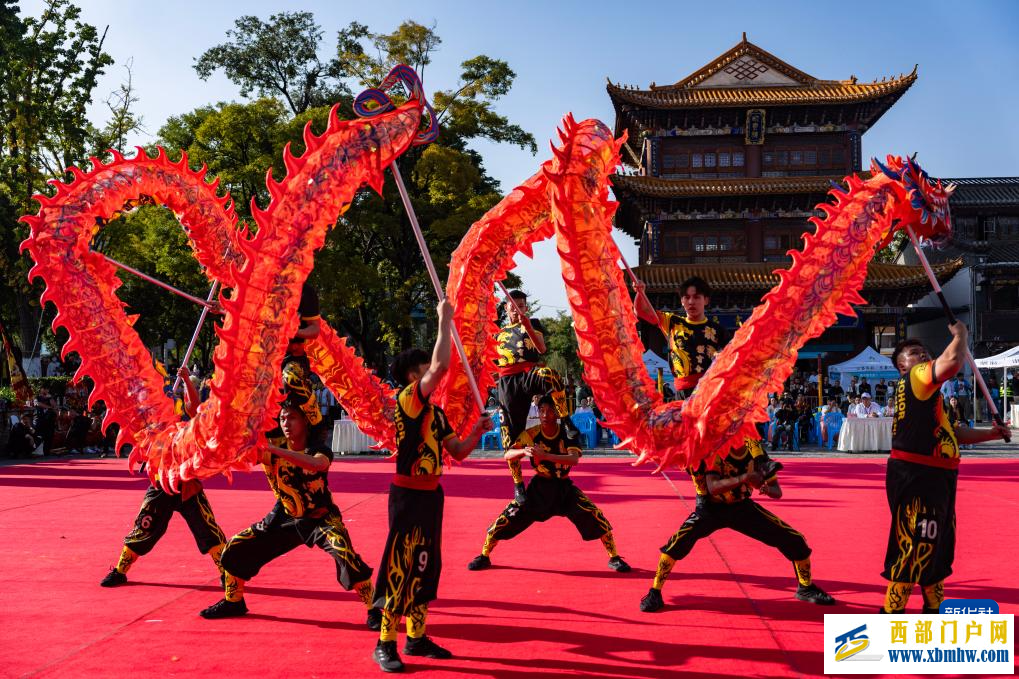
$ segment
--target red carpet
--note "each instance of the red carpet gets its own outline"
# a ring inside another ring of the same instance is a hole
[[[492,571],[469,573],[465,564],[480,551],[484,530],[510,497],[511,484],[502,461],[475,461],[447,473],[444,571],[439,600],[433,604],[427,632],[456,653],[452,661],[406,658],[410,672],[449,676],[527,677],[542,674],[622,678],[722,675],[766,677],[821,675],[823,612],[871,612],[883,598],[880,571],[889,520],[883,491],[884,459],[785,459],[784,499],[763,501],[804,534],[813,547],[815,580],[842,602],[831,610],[793,600],[793,570],[780,554],[730,531],[717,533],[677,566],[665,590],[666,611],[643,615],[637,604],[649,586],[660,547],[691,509],[692,487],[687,477],[672,472],[672,483],[618,459],[588,459],[574,473],[575,480],[605,512],[615,528],[619,549],[635,569],[625,576],[611,572],[599,542],[583,543],[565,518],[538,525],[495,549]],[[236,676],[359,676],[380,674],[368,656],[377,636],[364,628],[364,611],[354,595],[338,588],[331,559],[318,550],[300,548],[269,565],[247,587],[248,617],[208,622],[196,614],[222,594],[210,559],[200,556],[183,521],[176,516],[160,545],[131,569],[129,585],[107,591],[97,585],[116,557],[142,497],[146,482],[127,475],[123,460],[64,460],[0,468],[0,562],[4,583],[0,591],[0,676],[165,676],[189,674]],[[955,573],[945,591],[951,597],[994,598],[1006,613],[1019,609],[1013,550],[1018,541],[1019,461],[967,459],[962,467],[958,502],[959,536]],[[373,458],[334,463],[330,482],[358,550],[376,567],[385,537],[386,491],[393,464]],[[231,489],[222,478],[207,483],[211,505],[228,536],[262,516],[273,503],[261,472],[238,476]]]

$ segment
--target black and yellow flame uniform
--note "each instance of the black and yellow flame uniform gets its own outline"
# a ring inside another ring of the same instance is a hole
[[[560,374],[555,370],[543,364],[543,356],[537,349],[521,323],[505,325],[497,336],[497,351],[496,368],[499,374],[497,389],[500,411],[500,431],[503,448],[509,450],[525,428],[533,397],[549,395],[553,398],[557,412],[568,429],[574,429],[569,418],[572,412],[565,391],[565,384]],[[520,460],[513,460],[509,465],[514,482],[519,485],[523,483]],[[544,338],[545,329],[538,319],[530,319],[532,330]]]
[[[295,335],[290,341],[282,365],[283,386],[286,399],[300,407],[311,426],[317,428],[323,420],[311,380],[313,373],[304,350],[305,340]],[[303,285],[298,310],[299,320],[299,330],[305,328],[312,322],[320,319],[320,307],[317,291],[306,281]],[[282,431],[278,425],[265,435],[274,445],[285,447],[285,441]],[[316,428],[308,436],[315,438],[323,434]]]
[[[723,458],[716,458],[710,466],[703,460],[696,470],[690,471],[696,492],[696,508],[660,551],[675,561],[684,558],[698,541],[723,528],[729,528],[777,549],[789,560],[795,562],[807,559],[811,553],[803,535],[751,498],[753,489],[745,483],[717,495],[710,495],[706,480],[710,475],[720,479],[732,478],[746,473],[752,460],[758,465],[769,458],[758,440],[747,438],[742,446],[733,449]],[[774,473],[766,481],[774,479]]]
[[[611,534],[612,527],[602,512],[568,477],[572,466],[545,460],[536,463],[531,458],[531,464],[535,474],[528,486],[526,503],[522,505],[515,500],[510,502],[489,528],[482,554],[487,557],[497,542],[510,539],[520,534],[535,522],[543,522],[555,516],[567,517],[576,527],[584,541],[600,539]],[[524,431],[517,439],[514,448],[535,447],[549,453],[561,455],[583,454],[578,441],[560,426],[552,436],[545,435],[539,425]]]
[[[700,378],[710,366],[716,354],[723,349],[730,339],[729,331],[716,321],[707,318],[699,322],[692,322],[685,316],[664,311],[657,311],[659,327],[668,341],[670,363],[674,378],[674,383],[678,397],[688,397]]]
[[[306,470],[276,455],[266,452],[262,461],[264,470],[277,501],[271,511],[260,521],[245,529],[231,539],[223,553],[223,568],[228,574],[245,581],[255,576],[264,565],[301,545],[320,547],[335,559],[337,580],[344,589],[348,591],[369,580],[373,571],[357,553],[328,487],[328,469],[320,472]],[[333,452],[325,446],[312,443],[305,452],[310,455],[322,454],[333,460]]]
[[[890,612],[903,610],[914,583],[924,587],[925,609],[938,609],[941,601],[934,590],[940,591],[942,581],[952,573],[955,544],[955,504],[960,454],[954,430],[947,417],[934,361],[915,365],[896,385],[891,455],[886,470],[886,493],[892,519],[882,577],[890,581],[885,608]]]
[[[443,459],[443,445],[454,433],[442,409],[433,405],[422,395],[419,382],[414,381],[399,392],[395,420],[397,450],[396,471],[390,487],[388,506],[389,531],[376,583],[374,605],[383,610],[382,641],[395,640],[395,625],[401,616],[406,615],[409,635],[416,638],[423,636],[428,602],[435,599],[442,565],[441,550],[444,495],[440,481]]]
[[[163,536],[174,513],[179,513],[185,520],[202,554],[210,554],[217,568],[221,570],[220,559],[226,538],[218,524],[201,483],[197,479],[183,483],[180,494],[168,493],[153,484],[146,490],[140,510],[135,518],[133,530],[125,537],[122,553],[114,570],[125,575],[136,559],[149,553]]]

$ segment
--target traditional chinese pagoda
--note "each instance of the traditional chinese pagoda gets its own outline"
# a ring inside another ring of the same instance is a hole
[[[699,275],[712,285],[715,314],[722,323],[733,328],[779,280],[773,271],[792,262],[785,252],[800,247],[803,233],[815,229],[807,220],[835,182],[862,169],[861,138],[916,81],[917,72],[863,84],[854,75],[845,80],[821,80],[800,70],[748,41],[745,32],[740,42],[702,68],[671,85],[651,84],[648,90],[608,83],[607,90],[616,111],[615,134],[628,133],[622,159],[632,170],[613,177],[614,192],[620,203],[615,226],[639,242],[640,264],[635,273],[647,284],[649,297],[658,308],[680,309],[678,285],[689,276]],[[870,305],[859,309],[859,318],[844,318],[800,352],[800,359],[824,355],[838,359],[869,345],[888,345],[905,333],[905,307],[923,296],[930,288],[921,267],[874,262],[862,294]],[[963,265],[954,259],[937,265],[938,278],[948,278]],[[658,332],[643,332],[646,345],[659,349],[663,341]]]

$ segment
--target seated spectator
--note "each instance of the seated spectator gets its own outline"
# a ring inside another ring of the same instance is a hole
[[[583,413],[592,413],[591,403],[592,399],[589,397],[581,400],[579,406],[574,412],[578,414]]]
[[[788,398],[782,401],[782,407],[775,414],[775,424],[773,429],[771,442],[773,450],[779,450],[784,443],[791,452],[793,445],[793,432],[796,421],[797,414],[792,399]]]
[[[861,392],[860,402],[855,407],[855,417],[865,418],[872,417],[880,417],[882,408],[876,403],[871,400],[871,396],[869,392]]]
[[[10,433],[6,449],[6,455],[11,459],[29,457],[42,440],[35,435],[32,425],[32,415],[26,412],[22,414],[20,418],[13,426]]]
[[[894,399],[889,398],[886,403],[886,404],[882,410],[882,415],[885,417],[892,417],[894,414]]]
[[[802,394],[797,400],[795,404],[796,417],[796,421],[799,426],[799,436],[801,445],[806,443],[812,424],[812,418],[813,414],[809,405]]]
[[[66,436],[66,445],[70,454],[81,454],[85,452],[91,452],[86,450],[87,442],[87,437],[92,424],[92,420],[77,410],[71,411],[72,417]]]
[[[846,417],[854,418],[857,417],[857,407],[861,400],[858,396],[850,396],[848,400],[843,405],[843,411]]]
[[[961,422],[966,425],[966,422],[961,405],[957,396],[952,396],[949,400],[948,404],[945,408],[945,414],[953,428]]]
[[[820,430],[821,442],[822,444],[827,441],[828,434],[827,425],[823,416],[829,413],[841,412],[836,399],[837,398],[831,397],[828,400],[826,405],[822,407],[821,412],[822,416],[820,422]]]

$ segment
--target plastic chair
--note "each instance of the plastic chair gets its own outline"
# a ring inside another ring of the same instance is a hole
[[[597,433],[597,421],[592,413],[581,413],[573,415],[571,419],[579,432],[584,438],[583,442],[588,449],[595,447],[597,443],[596,439]]]
[[[493,450],[502,450],[501,431],[501,419],[500,412],[496,411],[493,415],[492,419],[493,425],[493,429],[486,433],[482,436],[480,445],[482,450],[487,450],[491,442]]]
[[[826,446],[829,450],[833,448],[836,442],[845,418],[840,412],[834,412],[832,413],[826,413],[823,418],[827,431],[827,439]]]

